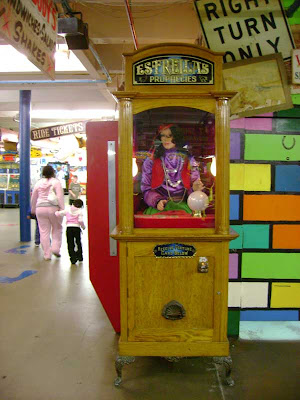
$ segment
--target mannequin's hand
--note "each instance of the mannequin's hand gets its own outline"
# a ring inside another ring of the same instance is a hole
[[[159,211],[163,211],[165,207],[165,204],[169,201],[167,200],[160,200],[157,204],[157,208]]]
[[[193,182],[193,191],[201,191],[204,187],[204,186],[201,180],[200,179],[199,177],[197,180]]]

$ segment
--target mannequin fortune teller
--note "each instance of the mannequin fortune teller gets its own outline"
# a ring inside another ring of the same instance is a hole
[[[151,215],[162,211],[179,210],[183,210],[191,215],[192,213],[186,202],[187,197],[192,191],[201,190],[203,187],[195,159],[188,152],[184,147],[184,138],[182,130],[176,124],[165,124],[158,127],[157,139],[159,140],[159,144],[155,149],[151,157],[147,158],[143,163],[141,187],[145,203],[150,207],[143,213]]]

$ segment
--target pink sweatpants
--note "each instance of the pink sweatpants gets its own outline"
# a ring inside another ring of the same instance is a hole
[[[62,240],[62,221],[63,217],[56,217],[54,213],[60,209],[57,207],[36,207],[36,214],[38,221],[40,233],[40,240],[44,253],[44,258],[51,258],[51,253],[59,254],[61,246]],[[51,243],[50,240],[50,233],[51,235]]]

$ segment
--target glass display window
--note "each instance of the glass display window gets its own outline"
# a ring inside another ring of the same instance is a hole
[[[133,181],[134,203],[134,228],[215,228],[215,209],[214,204],[215,182],[215,118],[214,114],[196,108],[172,106],[155,108],[138,113],[133,116]]]

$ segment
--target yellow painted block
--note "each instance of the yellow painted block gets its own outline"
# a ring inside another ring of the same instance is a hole
[[[271,308],[300,308],[300,283],[286,282],[272,282]]]
[[[244,164],[230,164],[230,190],[244,190]]]
[[[271,187],[271,164],[245,164],[244,187],[244,191],[270,191]]]
[[[271,165],[267,164],[230,164],[230,190],[258,191],[271,191]]]

